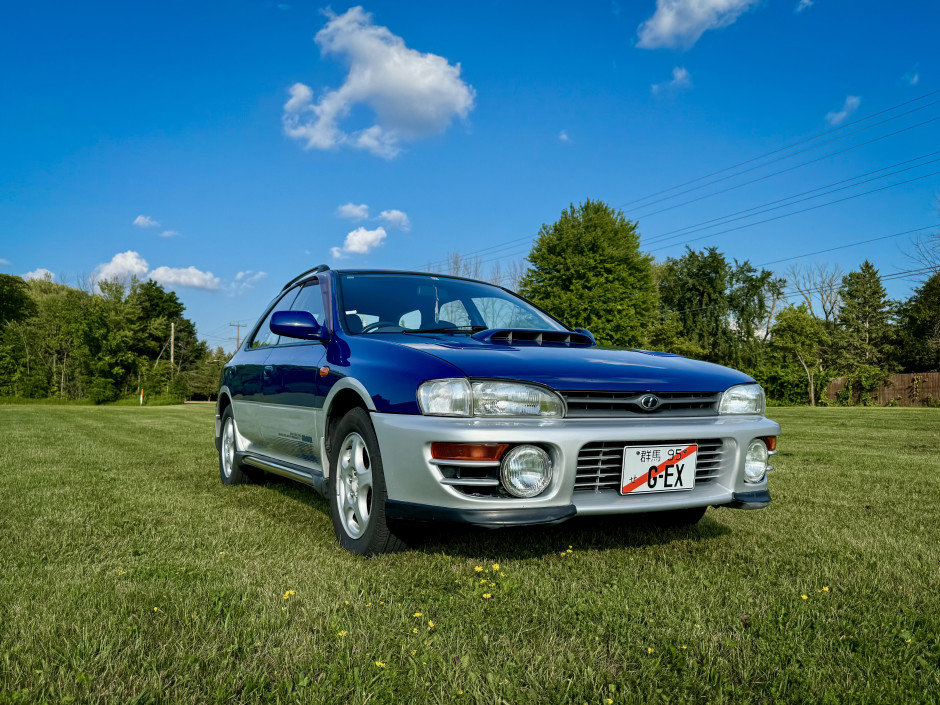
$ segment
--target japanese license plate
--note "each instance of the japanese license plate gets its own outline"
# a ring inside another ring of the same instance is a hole
[[[698,445],[674,444],[670,445],[638,447],[630,445],[624,449],[621,491],[622,495],[656,492],[690,490],[694,487],[695,474]]]

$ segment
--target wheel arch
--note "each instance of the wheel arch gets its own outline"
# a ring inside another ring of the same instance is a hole
[[[324,477],[328,477],[330,468],[329,455],[332,450],[331,446],[333,429],[340,419],[351,410],[358,407],[370,412],[375,411],[375,405],[364,385],[354,378],[345,377],[334,385],[327,397],[324,404],[323,427],[321,442],[322,450]]]

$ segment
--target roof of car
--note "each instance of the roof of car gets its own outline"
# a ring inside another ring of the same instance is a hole
[[[459,280],[492,285],[491,283],[472,278],[434,272],[387,269],[378,269],[348,268],[332,270],[328,265],[323,264],[302,273],[285,284],[282,290],[285,290],[291,286],[314,278],[317,274],[328,271],[334,271],[339,274],[387,274],[406,275],[429,276]]]

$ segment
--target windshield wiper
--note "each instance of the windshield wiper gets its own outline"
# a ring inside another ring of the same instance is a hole
[[[401,331],[406,334],[444,333],[471,334],[488,329],[488,326],[451,326],[446,327],[419,329],[412,329]]]

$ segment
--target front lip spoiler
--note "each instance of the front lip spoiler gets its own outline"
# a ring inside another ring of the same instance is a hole
[[[732,492],[732,500],[729,504],[719,505],[728,508],[749,510],[766,508],[772,500],[768,489],[748,492]]]
[[[547,525],[560,523],[575,516],[577,511],[573,504],[543,508],[475,509],[457,509],[391,500],[387,500],[385,506],[386,518],[413,521],[441,521],[468,524],[481,527],[496,528],[514,526]]]

